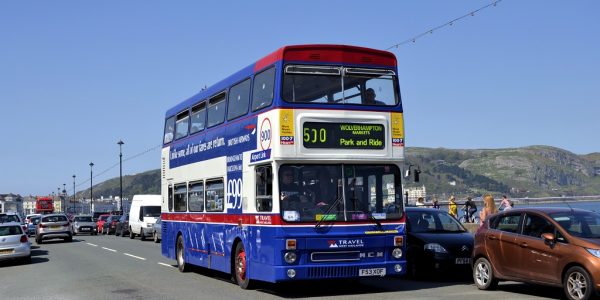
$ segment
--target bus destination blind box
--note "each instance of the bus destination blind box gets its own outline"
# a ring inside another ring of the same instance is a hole
[[[341,123],[306,122],[303,126],[303,144],[305,148],[318,148],[341,149],[385,149],[385,137],[384,126],[380,124]]]

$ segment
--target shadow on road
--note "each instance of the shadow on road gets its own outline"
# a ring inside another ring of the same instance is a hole
[[[513,282],[501,282],[498,286],[497,291],[503,291],[518,294],[532,296],[549,298],[550,299],[566,299],[563,292],[562,288],[556,287],[552,287],[537,285],[523,283]]]

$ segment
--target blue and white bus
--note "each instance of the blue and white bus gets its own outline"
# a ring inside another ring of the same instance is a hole
[[[395,56],[390,52],[344,45],[300,45],[283,47],[234,74],[169,109],[166,113],[161,161],[162,219],[162,255],[176,260],[181,272],[194,265],[229,273],[243,289],[255,280],[271,282],[371,276],[402,275],[405,271],[405,217],[402,196],[401,177],[404,160],[404,130]]]

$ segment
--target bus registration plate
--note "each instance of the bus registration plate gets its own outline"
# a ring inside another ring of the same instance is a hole
[[[386,269],[384,268],[372,268],[370,269],[359,269],[359,276],[363,277],[366,276],[385,276],[386,274]]]

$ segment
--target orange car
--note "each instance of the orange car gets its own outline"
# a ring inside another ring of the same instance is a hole
[[[111,214],[103,214],[99,216],[96,222],[97,230],[98,233],[101,233],[103,229],[103,225],[110,215]]]
[[[476,233],[473,255],[473,276],[476,286],[483,290],[495,288],[499,280],[508,280],[563,287],[567,299],[587,299],[600,292],[600,214],[590,211],[577,209],[549,207],[547,208],[528,208],[507,210],[489,217]]]

